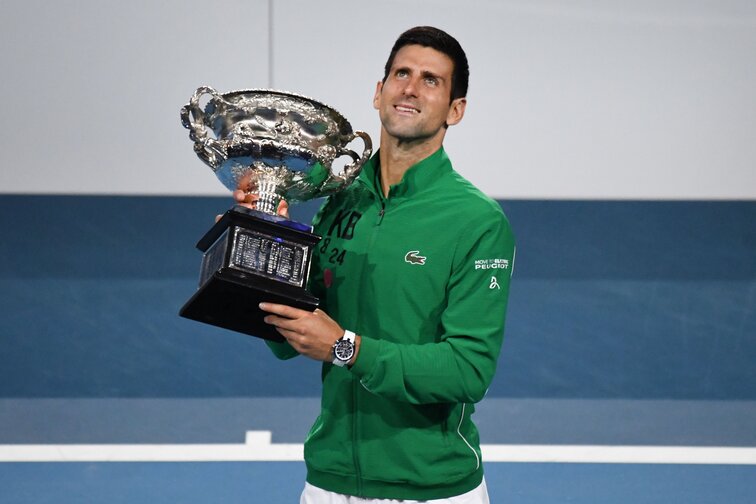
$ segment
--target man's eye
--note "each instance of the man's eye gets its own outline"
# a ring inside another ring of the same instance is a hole
[[[396,72],[396,76],[402,78],[406,77],[408,74],[409,73],[405,70],[399,70]]]
[[[425,79],[425,83],[430,86],[435,86],[438,84],[438,80],[434,77],[426,77]]]

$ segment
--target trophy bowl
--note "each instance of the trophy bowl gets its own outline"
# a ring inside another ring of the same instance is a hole
[[[199,87],[180,113],[183,126],[189,129],[195,153],[230,191],[240,190],[257,195],[253,209],[238,205],[227,211],[196,245],[203,253],[198,289],[180,310],[181,316],[246,334],[277,341],[284,339],[275,329],[262,320],[265,315],[257,306],[264,301],[284,304],[313,311],[320,301],[306,289],[312,251],[321,238],[311,232],[313,227],[289,220],[276,214],[281,199],[294,203],[338,193],[353,182],[372,153],[371,138],[363,131],[353,131],[348,121],[334,109],[318,101],[293,93],[259,89],[220,93],[208,86]],[[358,137],[364,142],[362,155],[350,149],[348,145]],[[340,171],[334,171],[334,161],[344,156],[346,163]],[[207,97],[206,105],[199,105]]]
[[[351,183],[372,153],[371,137],[361,131],[353,131],[348,121],[336,110],[320,102],[297,94],[280,91],[259,89],[237,91],[221,94],[211,87],[204,86],[197,89],[190,101],[181,111],[182,124],[189,130],[197,156],[212,169],[220,181],[231,191],[239,189],[260,195],[256,209],[267,214],[275,214],[280,198],[293,203],[330,195],[343,189]],[[333,161],[342,156],[348,156],[352,160],[338,173],[333,172]],[[364,141],[364,149],[361,155],[346,146],[358,137]],[[206,95],[209,99],[203,109],[199,103]]]

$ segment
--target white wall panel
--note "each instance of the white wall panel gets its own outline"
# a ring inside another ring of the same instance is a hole
[[[0,94],[2,101],[0,108],[0,191],[27,193],[223,193],[223,189],[210,170],[195,157],[187,131],[180,124],[179,111],[199,85],[209,84],[225,90],[247,86],[249,82],[268,82],[268,0],[226,1],[118,1],[78,0],[50,1],[4,0],[0,6]]]
[[[464,122],[450,130],[446,144],[458,170],[495,197],[526,198],[629,198],[756,199],[756,3],[744,1],[567,1],[337,0],[217,1],[124,2],[87,0],[55,2],[5,0],[0,7],[0,31],[3,105],[0,120],[0,192],[221,194],[225,191],[193,153],[187,133],[179,124],[178,111],[198,85],[208,83],[221,90],[269,86],[299,92],[329,103],[343,113],[357,129],[370,131],[377,144],[379,124],[370,100],[391,45],[398,34],[412,25],[431,24],[448,30],[465,46],[471,65],[469,104]],[[268,35],[273,43],[272,75],[268,75]]]
[[[740,1],[713,2],[673,0],[659,2],[538,0],[465,2],[445,0],[346,1],[313,2],[287,0],[276,3],[273,29],[275,49],[273,78],[276,85],[319,97],[344,112],[356,128],[366,128],[377,137],[379,125],[371,104],[374,87],[395,37],[405,28],[428,23],[450,31],[462,44],[472,65],[468,110],[463,122],[449,131],[446,144],[457,169],[493,196],[523,198],[756,198],[756,3]]]

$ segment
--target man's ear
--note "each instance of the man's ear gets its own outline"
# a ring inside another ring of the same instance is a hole
[[[380,96],[382,89],[383,83],[382,81],[378,81],[376,85],[376,89],[373,101],[373,105],[375,109],[379,109],[380,107]]]
[[[452,126],[458,124],[463,118],[466,107],[466,98],[462,97],[463,98],[458,98],[452,101],[449,111],[447,115],[446,123],[448,126]]]

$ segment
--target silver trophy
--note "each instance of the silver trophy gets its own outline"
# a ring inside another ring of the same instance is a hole
[[[246,90],[220,94],[213,87],[199,87],[181,111],[182,124],[189,130],[197,156],[211,168],[222,183],[232,192],[238,189],[257,195],[254,211],[238,205],[227,211],[196,245],[203,253],[198,289],[179,312],[184,317],[267,339],[283,340],[276,330],[262,321],[265,314],[257,308],[261,301],[277,302],[313,311],[319,305],[318,299],[306,290],[311,254],[320,237],[313,234],[310,226],[285,219],[276,213],[281,199],[294,203],[334,194],[352,183],[372,153],[371,137],[361,131],[353,131],[348,121],[330,106],[300,95],[272,90]],[[365,144],[361,155],[350,149],[348,145],[359,136]],[[349,160],[338,173],[333,169],[334,161],[346,155]]]

